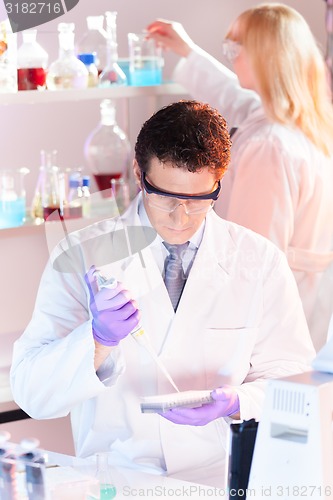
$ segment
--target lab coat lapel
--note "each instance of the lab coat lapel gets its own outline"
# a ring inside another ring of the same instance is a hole
[[[175,316],[173,308],[160,271],[151,250],[152,245],[148,245],[139,252],[135,253],[131,256],[113,265],[113,269],[117,274],[118,280],[122,280],[138,302],[139,309],[144,313],[144,322],[143,327],[149,335],[152,345],[157,353],[161,352],[165,338]],[[124,216],[119,220],[120,227],[141,226],[140,219],[138,215],[138,208],[139,196],[137,201]]]

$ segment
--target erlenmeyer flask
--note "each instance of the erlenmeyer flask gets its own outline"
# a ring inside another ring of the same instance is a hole
[[[116,24],[117,12],[110,12],[106,12],[107,32],[107,57],[108,57],[106,66],[103,70],[99,77],[99,86],[104,87],[109,87],[115,85],[127,85],[127,79],[125,74],[118,64],[118,51],[116,31]]]

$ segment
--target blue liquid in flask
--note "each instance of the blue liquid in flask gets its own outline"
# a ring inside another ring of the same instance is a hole
[[[0,228],[7,228],[20,226],[24,223],[25,219],[25,198],[19,198],[12,200],[0,199]]]
[[[116,488],[114,485],[110,484],[101,484],[100,487],[100,500],[112,500],[116,495]]]

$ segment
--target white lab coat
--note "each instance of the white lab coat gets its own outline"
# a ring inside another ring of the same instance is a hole
[[[102,450],[110,450],[114,464],[129,465],[199,482],[204,481],[216,467],[218,477],[223,478],[228,419],[221,418],[203,427],[177,425],[155,414],[140,414],[140,396],[175,392],[142,348],[130,337],[123,339],[96,374],[94,368],[94,348],[88,304],[89,296],[83,277],[84,269],[98,260],[98,236],[109,234],[111,243],[113,231],[125,226],[140,225],[136,199],[121,219],[103,221],[72,235],[72,243],[91,239],[91,247],[84,253],[81,274],[61,273],[54,270],[50,261],[43,275],[32,320],[21,338],[15,343],[11,376],[12,391],[17,404],[33,417],[38,419],[61,417],[71,412],[74,440],[78,456],[86,457]],[[175,315],[160,272],[148,246],[139,254],[99,267],[105,276],[114,276],[128,288],[136,299],[142,314],[142,323],[152,343],[180,390],[212,389],[226,383],[236,386],[240,398],[241,418],[260,417],[265,380],[309,369],[314,353],[294,279],[282,252],[264,238],[237,225],[226,222],[212,212],[207,215],[203,238]],[[58,247],[51,261],[61,251]]]
[[[185,86],[193,97],[217,108],[227,120],[229,128],[239,127],[232,138],[232,158],[229,170],[222,183],[222,193],[215,207],[216,211],[221,217],[245,226],[269,238],[285,253],[295,276],[314,345],[318,350],[325,342],[330,317],[333,311],[333,157],[328,158],[298,130],[269,121],[266,117],[258,95],[251,91],[241,88],[235,74],[198,47],[187,58],[180,61],[174,72],[174,79]]]

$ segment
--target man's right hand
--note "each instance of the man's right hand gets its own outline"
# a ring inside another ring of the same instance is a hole
[[[147,26],[148,38],[154,39],[157,44],[165,49],[168,49],[183,57],[187,57],[191,51],[194,43],[188,35],[181,24],[177,22],[169,21],[162,19],[158,19]]]
[[[105,346],[115,346],[133,330],[139,323],[140,313],[136,305],[135,301],[131,299],[129,292],[125,290],[121,283],[118,283],[117,287],[113,289],[107,288],[98,289],[97,281],[95,275],[96,271],[93,265],[85,275],[85,280],[89,290],[90,300],[90,309],[93,316],[92,325],[92,330],[95,341]]]

